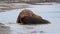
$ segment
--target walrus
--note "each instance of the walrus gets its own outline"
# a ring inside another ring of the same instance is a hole
[[[51,23],[47,20],[39,18],[28,16],[26,16],[21,19],[22,20],[22,24],[47,24]]]
[[[21,18],[23,18],[25,16],[29,16],[38,18],[42,19],[42,17],[35,14],[30,10],[29,9],[26,9],[22,10],[19,14],[16,22],[18,23],[22,23]]]

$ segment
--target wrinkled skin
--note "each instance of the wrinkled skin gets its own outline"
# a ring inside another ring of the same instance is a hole
[[[23,10],[22,10],[18,16],[17,21],[15,22],[20,23],[22,23],[21,18],[23,18],[25,16],[30,16],[38,18],[42,18],[42,17],[35,14],[30,10],[26,9],[25,9]]]
[[[28,16],[26,16],[21,19],[22,20],[22,24],[49,24],[50,22],[44,19],[37,18]]]
[[[26,24],[46,24],[51,23],[49,21],[42,18],[42,17],[35,14],[30,10],[26,9],[25,9],[23,10],[22,10],[18,16],[17,21],[18,25],[19,23]]]

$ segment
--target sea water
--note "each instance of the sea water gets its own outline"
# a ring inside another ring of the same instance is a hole
[[[29,5],[33,8],[26,8],[20,9],[16,9],[4,12],[1,12],[0,15],[0,22],[4,24],[6,25],[4,26],[9,26],[11,31],[10,33],[13,34],[60,34],[60,4],[53,4],[51,5]],[[34,11],[32,12],[38,15],[43,17],[42,18],[47,20],[51,22],[51,24],[47,24],[39,25],[41,24],[35,25],[21,25],[16,23],[17,18],[19,14],[23,9],[28,9],[32,11]],[[7,29],[6,31],[8,31]]]

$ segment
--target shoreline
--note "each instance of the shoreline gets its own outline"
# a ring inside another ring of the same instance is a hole
[[[31,4],[23,3],[0,3],[0,12],[6,12],[4,11],[9,10],[21,8],[26,8],[30,7]]]
[[[22,8],[31,8],[31,5],[48,5],[59,4],[55,2],[50,3],[52,2],[47,3],[49,2],[44,2],[46,3],[37,3],[33,4],[23,3],[0,3],[0,12],[5,12],[6,10],[10,10]]]

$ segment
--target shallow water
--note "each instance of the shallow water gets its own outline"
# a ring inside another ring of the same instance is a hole
[[[0,22],[5,24],[6,26],[9,26],[11,28],[7,30],[11,30],[11,32],[10,32],[11,34],[60,34],[60,27],[59,26],[60,26],[60,4],[53,4],[53,5],[31,5],[31,7],[33,7],[33,8],[26,8],[26,9],[29,9],[32,10],[35,14],[42,16],[43,18],[49,20],[51,22],[51,24],[45,24],[45,25],[19,25],[19,24],[16,24],[16,19],[17,19],[18,15],[21,12],[21,10],[23,10],[23,9],[15,9],[15,10],[11,10],[6,12],[2,12],[2,13],[0,13]],[[24,8],[25,9],[25,8]]]

